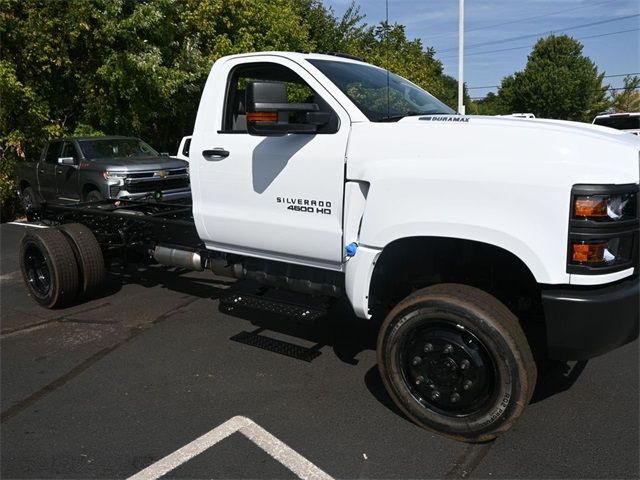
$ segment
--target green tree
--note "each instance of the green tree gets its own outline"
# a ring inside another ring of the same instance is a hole
[[[500,101],[511,112],[532,112],[538,117],[585,121],[589,121],[598,113],[606,109],[609,103],[606,97],[607,86],[602,85],[603,75],[589,58],[583,55],[583,45],[567,35],[556,36],[552,35],[538,40],[529,56],[524,70],[504,79],[499,90]]]
[[[640,112],[640,76],[626,76],[624,79],[624,86],[622,91],[613,95],[612,98],[612,107],[617,112]]]
[[[441,63],[434,58],[434,51],[417,40],[407,39],[403,25],[367,25],[354,1],[340,19],[318,0],[87,0],[0,0],[0,171],[0,179],[10,179],[15,160],[37,156],[41,147],[49,138],[69,134],[119,134],[140,136],[162,151],[174,151],[181,137],[192,132],[201,93],[213,62],[224,55],[244,52],[282,50],[350,53],[401,74],[438,96],[445,92]],[[2,189],[3,198],[11,196],[12,184]]]
[[[480,115],[498,115],[508,113],[507,109],[505,107],[502,103],[499,96],[492,92],[489,92],[484,98],[476,101],[477,108]]]
[[[447,75],[443,75],[439,78],[442,84],[442,92],[438,98],[453,109],[457,111],[458,103],[458,81],[453,77]],[[466,107],[466,114],[475,114],[479,111],[476,103],[472,101],[469,95],[466,83],[464,83],[463,90],[463,101]]]

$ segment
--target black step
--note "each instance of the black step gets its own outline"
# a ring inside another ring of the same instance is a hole
[[[248,332],[244,331],[230,338],[230,339],[237,342],[269,351],[307,362],[309,362],[321,355],[318,346],[310,348],[303,347],[295,344],[261,335],[256,332]]]
[[[325,309],[292,303],[281,300],[271,299],[264,296],[260,296],[246,293],[239,293],[237,292],[226,295],[220,299],[221,304],[229,308],[240,307],[263,311],[294,318],[306,322],[313,322],[327,313]]]

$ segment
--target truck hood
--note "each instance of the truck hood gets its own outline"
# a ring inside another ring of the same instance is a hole
[[[580,183],[607,183],[611,184],[638,183],[640,172],[639,166],[640,138],[625,132],[589,124],[556,120],[477,116],[439,115],[407,117],[395,123],[354,122],[347,154],[347,174],[350,179],[371,181],[377,178],[405,176],[412,179],[422,176],[431,181],[435,179],[457,183],[465,182],[518,183],[565,187]]]
[[[95,159],[90,162],[93,167],[103,169],[112,169],[116,171],[130,172],[154,170],[187,168],[189,162],[169,157],[142,157],[134,158],[126,157],[124,158],[99,158]]]

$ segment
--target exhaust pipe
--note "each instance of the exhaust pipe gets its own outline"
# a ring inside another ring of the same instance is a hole
[[[201,256],[197,253],[168,247],[156,246],[151,252],[152,257],[159,263],[164,265],[177,267],[200,271],[204,270]]]

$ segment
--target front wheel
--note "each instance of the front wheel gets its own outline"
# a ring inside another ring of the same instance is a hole
[[[86,202],[96,202],[104,200],[104,197],[100,191],[96,189],[92,190],[91,190],[86,194],[85,199]]]
[[[516,317],[496,298],[476,288],[455,284],[442,284],[417,291],[405,299],[390,312],[380,329],[377,347],[378,365],[386,389],[399,408],[415,423],[427,429],[458,440],[473,442],[490,440],[509,429],[520,416],[530,401],[536,382],[537,370],[529,345]]]

